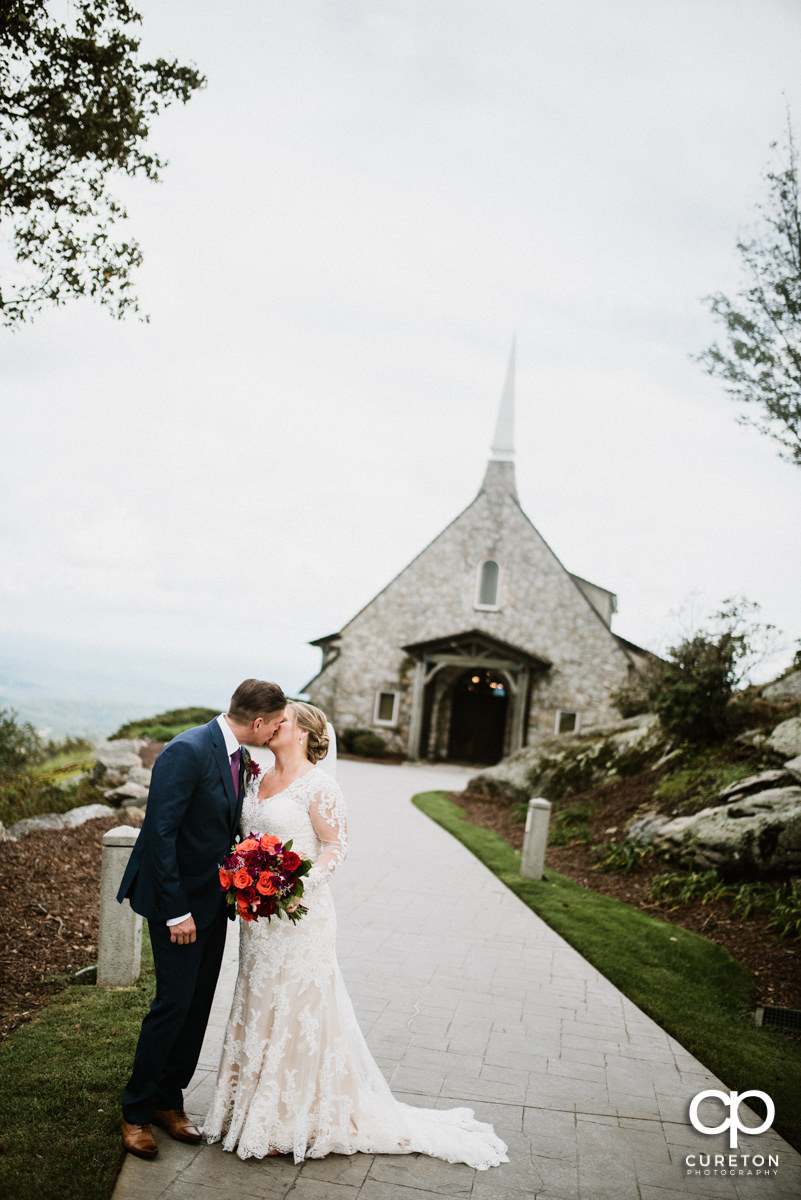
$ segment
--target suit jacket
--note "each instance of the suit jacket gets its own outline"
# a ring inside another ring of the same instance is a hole
[[[127,864],[116,899],[129,899],[134,911],[151,920],[165,921],[191,912],[198,929],[211,923],[225,899],[218,879],[218,868],[231,846],[238,828],[244,791],[241,778],[239,800],[236,796],[223,734],[216,719],[181,733],[163,748],[154,765],[144,823]]]

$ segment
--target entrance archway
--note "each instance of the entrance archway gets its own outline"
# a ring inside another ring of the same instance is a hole
[[[495,764],[503,757],[509,694],[508,684],[503,674],[485,669],[471,668],[462,672],[453,685],[451,697],[451,713],[448,752],[448,759],[479,764]]]
[[[506,754],[513,754],[525,744],[532,680],[536,675],[549,670],[552,663],[524,649],[505,642],[481,630],[473,629],[402,646],[414,665],[408,740],[408,758],[450,759],[487,764],[497,762]]]

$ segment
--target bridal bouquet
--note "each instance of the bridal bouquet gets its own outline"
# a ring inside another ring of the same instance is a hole
[[[227,892],[226,903],[236,905],[239,916],[246,921],[254,921],[262,917],[268,919],[285,915],[294,923],[309,911],[306,907],[298,903],[304,892],[303,876],[311,870],[312,860],[301,858],[292,848],[292,839],[284,844],[276,836],[251,833],[232,847],[219,870],[220,885]],[[292,905],[297,905],[291,912],[287,909]]]

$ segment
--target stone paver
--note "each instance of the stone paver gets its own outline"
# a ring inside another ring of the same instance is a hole
[[[468,1104],[509,1143],[510,1163],[484,1173],[420,1156],[333,1156],[296,1165],[284,1158],[244,1162],[216,1146],[185,1147],[155,1129],[161,1155],[152,1164],[127,1156],[112,1200],[284,1200],[427,1200],[436,1196],[490,1200],[788,1200],[801,1196],[801,1157],[773,1132],[740,1138],[739,1154],[780,1156],[777,1177],[687,1174],[686,1155],[729,1155],[726,1136],[699,1134],[688,1121],[688,1106],[696,1092],[713,1087],[730,1090],[649,1019],[520,902],[465,849],[408,803],[415,791],[461,789],[468,773],[451,767],[388,766],[342,760],[337,773],[350,805],[351,856],[332,882],[339,912],[339,958],[367,1040],[398,1098],[419,1106],[443,1108]],[[202,1121],[212,1090],[236,968],[236,927],[232,925],[215,1005],[198,1069],[185,1101],[192,1116]],[[720,1121],[718,1107],[706,1119]]]

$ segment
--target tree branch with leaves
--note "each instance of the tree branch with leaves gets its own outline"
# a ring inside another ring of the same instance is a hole
[[[139,60],[140,39],[133,35],[142,18],[125,0],[75,0],[70,26],[56,21],[46,0],[11,0],[0,10],[0,238],[8,249],[0,282],[0,320],[14,328],[47,306],[59,306],[76,297],[90,295],[118,318],[140,309],[132,278],[143,257],[137,242],[120,234],[128,212],[107,190],[112,177],[121,173],[157,181],[165,162],[145,149],[152,119],[176,99],[186,103],[205,81],[195,68],[160,58],[148,63]]]
[[[738,417],[740,423],[753,426],[780,444],[782,457],[801,466],[801,207],[799,203],[798,158],[789,114],[782,163],[764,173],[768,188],[768,200],[756,206],[762,220],[750,239],[737,242],[745,284],[733,301],[720,292],[704,299],[711,312],[724,326],[729,345],[722,348],[717,342],[696,357],[709,373],[721,379],[729,395],[748,409]]]

